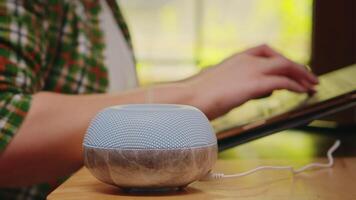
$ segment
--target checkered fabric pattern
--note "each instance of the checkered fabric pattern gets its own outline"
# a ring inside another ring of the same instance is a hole
[[[40,91],[49,91],[68,94],[101,93],[105,92],[108,85],[107,70],[103,63],[103,35],[99,27],[98,15],[100,11],[100,0],[0,0],[0,153],[5,149],[18,130],[31,106],[32,95]],[[48,184],[42,184],[24,188],[0,189],[0,199],[44,199],[50,188]],[[123,20],[118,6],[114,0],[107,0],[112,10],[114,16],[127,41],[130,42],[127,28]]]

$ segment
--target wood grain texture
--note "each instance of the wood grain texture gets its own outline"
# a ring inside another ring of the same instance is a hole
[[[241,178],[222,180],[211,182],[195,182],[191,184],[183,191],[159,194],[128,194],[113,186],[100,182],[85,168],[81,169],[48,196],[48,200],[68,200],[93,199],[97,200],[126,199],[192,199],[197,200],[202,199],[206,200],[215,199],[234,199],[253,200],[257,199],[270,200],[280,200],[284,199],[299,200],[356,200],[356,128],[335,130],[321,129],[309,129],[303,130],[288,130],[241,145],[219,154],[219,158],[212,171],[228,174],[239,173],[256,167],[260,165],[290,165],[297,168],[312,162],[327,162],[325,156],[326,152],[336,139],[341,139],[341,146],[335,153],[335,164],[333,168],[310,171],[293,176],[289,171],[264,171]]]
[[[84,147],[84,162],[87,169],[96,177],[103,182],[123,188],[130,189],[134,188],[139,189],[164,189],[182,188],[196,180],[205,176],[213,167],[217,158],[217,144],[210,146],[180,149],[135,149],[117,150],[97,148],[88,147]]]
[[[62,199],[60,200],[95,199],[109,200],[114,199],[151,199],[154,197],[156,199],[238,199],[296,199],[300,200],[307,199],[328,199],[332,200],[337,199],[356,199],[356,157],[345,157],[343,158],[337,158],[334,168],[311,171],[294,176],[287,171],[265,171],[245,177],[211,182],[195,182],[182,191],[169,193],[157,194],[128,194],[115,187],[102,183],[92,176],[86,168],[83,168],[47,197],[52,200]],[[274,160],[260,159],[258,160],[219,160],[214,171],[229,173],[234,173],[246,170],[254,167],[258,165],[275,164],[283,165],[296,164],[301,165],[309,162],[309,160]],[[327,162],[324,158],[316,161]]]

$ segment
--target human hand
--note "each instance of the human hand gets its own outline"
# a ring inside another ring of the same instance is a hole
[[[251,99],[262,97],[270,94],[273,90],[284,89],[300,93],[315,93],[314,85],[318,83],[318,79],[303,66],[292,61],[265,45],[261,45],[247,50],[241,53],[233,55],[214,67],[208,69],[197,76],[186,81],[189,86],[197,96],[195,104],[211,119],[215,118],[227,112],[233,108]]]

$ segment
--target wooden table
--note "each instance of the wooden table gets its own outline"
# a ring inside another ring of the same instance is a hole
[[[214,169],[215,172],[223,172],[226,174],[242,172],[260,165],[291,165],[297,167],[313,162],[326,162],[325,153],[332,144],[336,138],[341,139],[342,144],[335,154],[336,158],[336,162],[333,168],[309,171],[304,173],[293,176],[289,171],[263,171],[246,177],[208,182],[197,182],[193,183],[183,191],[166,193],[161,194],[157,193],[143,194],[128,194],[115,187],[100,182],[92,176],[86,168],[81,169],[48,196],[49,200],[86,199],[101,199],[105,200],[116,199],[192,199],[196,200],[201,199],[246,199],[250,200],[255,199],[296,199],[301,200],[328,199],[333,200],[337,199],[348,200],[356,200],[356,130],[351,129],[347,130],[332,131],[306,130],[294,130],[286,131],[242,145],[222,153],[220,153],[218,161]]]

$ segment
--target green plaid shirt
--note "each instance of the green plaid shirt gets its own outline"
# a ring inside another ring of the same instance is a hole
[[[0,0],[0,153],[5,149],[20,127],[31,105],[32,95],[40,91],[51,91],[59,93],[75,94],[86,93],[101,93],[106,91],[108,85],[107,70],[103,63],[103,35],[99,27],[98,15],[100,11],[100,0]],[[0,189],[0,199],[45,199],[46,195],[51,188],[46,183],[30,187],[15,189]],[[107,0],[112,10],[114,16],[127,41],[130,41],[127,29],[115,0]]]

